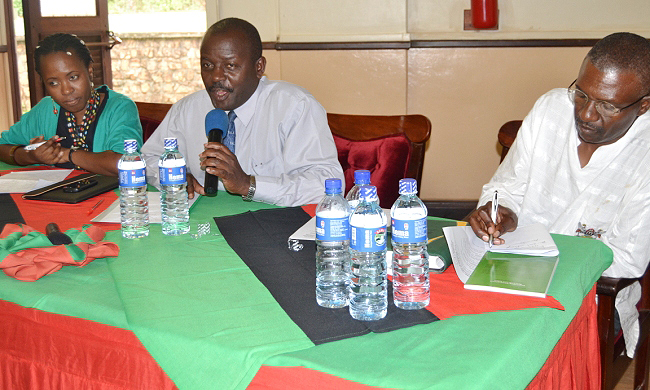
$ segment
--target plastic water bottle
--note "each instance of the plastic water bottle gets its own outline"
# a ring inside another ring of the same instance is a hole
[[[340,179],[333,178],[325,180],[325,195],[318,205],[316,211],[316,295],[317,303],[321,306],[331,308],[340,308],[348,305],[349,270],[350,266],[349,237],[349,205],[342,195],[342,184]]]
[[[352,214],[356,208],[359,203],[360,193],[360,187],[364,185],[370,185],[370,179],[371,175],[369,170],[356,170],[354,173],[354,185],[346,195],[346,200],[348,201],[350,208],[350,214]]]
[[[186,177],[186,166],[185,159],[178,150],[178,143],[176,138],[170,137],[164,139],[164,145],[165,151],[159,159],[159,168],[162,226],[162,232],[166,235],[178,235],[187,233],[190,229],[189,216],[188,195],[186,189],[187,184]]]
[[[360,203],[350,217],[351,277],[349,310],[352,317],[358,320],[370,321],[384,318],[387,312],[386,236],[386,217],[379,205],[375,186],[362,186],[360,192]]]
[[[148,236],[149,232],[149,221],[146,176],[146,164],[139,152],[137,150],[138,144],[136,140],[132,139],[128,139],[124,141],[124,153],[118,162],[120,193],[121,228],[123,237],[131,239]]]
[[[429,287],[429,256],[427,250],[427,208],[417,196],[417,183],[415,179],[402,179],[399,183],[399,197],[391,208],[391,230],[393,254],[392,265],[392,276],[394,303],[399,308],[409,310],[421,309],[428,305],[430,300]]]

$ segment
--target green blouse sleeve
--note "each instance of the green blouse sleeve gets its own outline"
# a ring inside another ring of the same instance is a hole
[[[58,114],[53,114],[53,105],[51,97],[45,97],[35,106],[28,112],[22,115],[21,119],[7,130],[0,133],[0,144],[13,144],[24,145],[29,143],[30,139],[42,135],[47,139],[55,135],[58,118]]]
[[[105,107],[99,119],[97,126],[93,143],[93,152],[101,152],[107,150],[111,150],[117,153],[124,153],[124,139],[134,139],[138,141],[138,145],[141,147],[143,142],[142,137],[142,129],[136,105],[132,100],[125,96],[110,90],[109,91],[109,98]]]

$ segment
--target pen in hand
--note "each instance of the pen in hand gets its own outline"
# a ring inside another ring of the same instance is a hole
[[[36,149],[47,142],[48,141],[43,141],[41,142],[24,146],[24,149],[27,150],[34,150]],[[65,137],[60,137],[54,142],[59,142],[67,138]]]
[[[492,221],[495,225],[497,224],[498,206],[498,191],[495,191],[494,194],[492,202],[491,213],[490,217]],[[493,241],[494,237],[491,233],[489,236],[489,247],[490,249],[493,245]]]

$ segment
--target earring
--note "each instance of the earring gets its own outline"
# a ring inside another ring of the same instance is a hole
[[[52,101],[53,109],[53,113],[54,115],[58,115],[58,111],[55,103],[53,99]]]

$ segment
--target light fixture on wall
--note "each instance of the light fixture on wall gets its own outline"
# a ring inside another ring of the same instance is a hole
[[[498,18],[499,14],[498,7],[498,0],[471,0],[471,10],[464,10],[464,30],[498,30]]]

